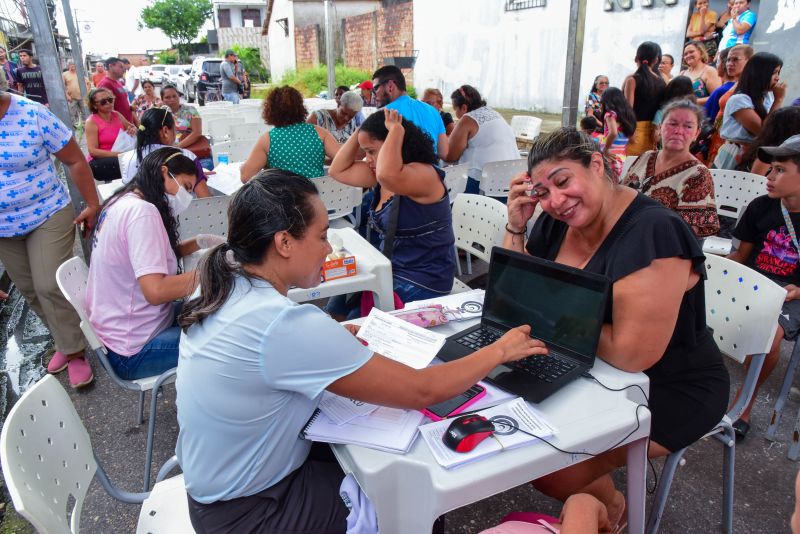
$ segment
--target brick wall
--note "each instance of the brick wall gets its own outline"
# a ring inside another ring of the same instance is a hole
[[[345,49],[345,65],[371,71],[383,65],[385,57],[400,56],[411,56],[413,52],[413,3],[409,1],[383,8],[371,13],[347,18],[344,21]],[[413,86],[413,70],[403,69],[408,84]]]
[[[306,67],[315,67],[319,65],[320,61],[320,30],[318,25],[308,25],[310,26],[296,27],[294,35],[295,41],[296,68],[299,69]]]

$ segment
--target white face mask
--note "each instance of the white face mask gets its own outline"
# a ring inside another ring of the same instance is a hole
[[[171,178],[173,179],[178,186],[178,192],[174,195],[167,193],[166,195],[169,207],[173,216],[176,217],[185,211],[189,206],[193,198],[191,194],[179,183],[171,173],[169,173]]]

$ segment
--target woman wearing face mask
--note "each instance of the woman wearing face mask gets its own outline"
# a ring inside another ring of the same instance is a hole
[[[107,349],[109,362],[120,377],[129,380],[156,375],[177,365],[180,331],[175,322],[179,308],[174,302],[191,294],[196,285],[195,272],[178,273],[178,258],[225,241],[215,236],[202,235],[180,243],[176,217],[189,206],[196,180],[195,163],[175,148],[161,148],[145,157],[135,178],[106,201],[99,216],[92,242],[92,260],[89,271],[86,299],[90,322]]]

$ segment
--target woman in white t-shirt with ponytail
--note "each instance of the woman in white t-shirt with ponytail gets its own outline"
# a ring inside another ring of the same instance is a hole
[[[513,130],[499,113],[487,106],[477,89],[469,85],[463,85],[451,94],[451,103],[458,121],[449,138],[449,149],[445,160],[451,162],[466,163],[470,165],[467,193],[477,193],[484,165],[491,162],[508,160],[520,158]]]

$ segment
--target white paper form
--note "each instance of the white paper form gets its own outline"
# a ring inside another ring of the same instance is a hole
[[[358,417],[372,413],[378,406],[361,401],[339,396],[325,391],[319,405],[320,410],[337,425],[342,425]]]
[[[517,398],[513,401],[478,412],[495,424],[494,436],[485,439],[472,451],[465,453],[455,452],[443,444],[442,437],[454,419],[448,419],[421,426],[420,432],[437,462],[447,469],[453,468],[505,450],[522,446],[537,441],[537,437],[532,436],[515,429],[521,429],[540,437],[548,437],[556,433],[556,428],[549,423],[539,411],[532,407],[521,398]]]
[[[370,350],[416,369],[423,369],[429,364],[445,343],[446,339],[444,335],[428,330],[404,321],[380,310],[373,308],[369,315],[364,321],[359,330],[358,337],[367,342]]]

